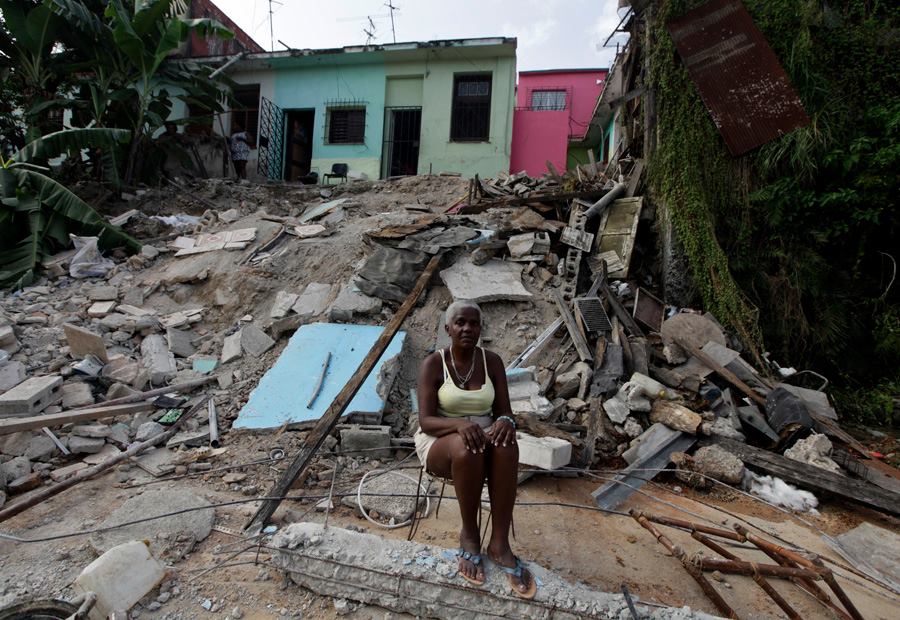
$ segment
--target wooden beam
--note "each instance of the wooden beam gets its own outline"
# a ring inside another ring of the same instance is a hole
[[[592,199],[596,199],[604,195],[606,192],[602,190],[591,190],[591,191],[533,194],[523,197],[513,196],[484,201],[464,206],[457,212],[460,214],[474,214],[481,213],[491,208],[498,207],[522,205],[541,202],[546,202],[567,201],[577,198]]]
[[[90,421],[122,415],[130,415],[153,409],[153,405],[148,402],[135,403],[70,410],[55,414],[49,414],[18,418],[9,418],[0,420],[0,436],[21,431],[39,429],[45,427],[54,427],[72,423]]]
[[[645,337],[645,335],[634,319],[609,289],[608,283],[604,279],[599,286],[599,291],[608,302],[615,315],[630,334],[637,337]],[[607,273],[607,267],[604,260],[602,263],[602,272]]]
[[[569,334],[574,344],[580,360],[586,362],[593,362],[593,357],[589,347],[584,337],[578,327],[574,317],[568,307],[561,294],[558,290],[552,289],[551,293],[558,307],[561,317],[569,332]]]
[[[747,466],[781,478],[787,482],[820,493],[826,493],[870,507],[895,516],[900,515],[900,494],[889,491],[868,482],[858,480],[784,457],[779,454],[727,439],[716,439],[716,443],[742,460]]]
[[[700,349],[687,343],[679,339],[675,342],[702,362],[705,366],[709,368],[719,375],[761,406],[765,411],[766,405],[766,398],[761,395],[749,386],[728,369],[721,365]]]
[[[421,296],[438,267],[442,255],[436,255],[431,259],[410,293],[388,324],[354,373],[334,399],[329,407],[318,421],[288,468],[267,494],[271,498],[280,498],[285,496],[297,478],[305,471],[313,457],[332,430],[337,424],[340,418],[399,330],[403,322]],[[282,501],[281,499],[266,499],[247,524],[246,528],[261,527],[268,522]]]
[[[184,423],[196,413],[205,407],[208,396],[204,396],[189,411],[184,413],[169,429],[150,438],[143,442],[134,444],[126,450],[109,457],[97,465],[80,471],[70,478],[40,490],[0,509],[0,522],[18,514],[75,485],[113,467],[120,462],[138,454],[150,447],[163,443],[175,435]]]

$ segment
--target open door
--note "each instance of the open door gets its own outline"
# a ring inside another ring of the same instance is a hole
[[[382,178],[395,176],[417,175],[420,143],[421,117],[421,107],[385,108],[385,118],[384,141],[382,156]]]
[[[273,181],[282,179],[282,162],[285,134],[284,129],[285,117],[284,110],[266,98],[262,96],[259,117],[258,157],[257,166],[257,173],[261,176]]]
[[[309,174],[311,165],[315,111],[313,108],[306,110],[287,110],[286,121],[287,136],[285,152],[284,181],[301,181]]]

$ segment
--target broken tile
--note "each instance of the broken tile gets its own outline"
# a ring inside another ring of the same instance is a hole
[[[323,314],[327,306],[327,300],[331,291],[331,285],[317,282],[312,282],[307,285],[302,294],[300,294],[292,308],[292,311],[304,319],[311,319]]]
[[[96,356],[104,363],[108,361],[108,353],[102,337],[92,332],[68,323],[63,326],[72,357],[78,359],[90,354]]]
[[[100,318],[104,317],[116,307],[117,301],[98,301],[90,306],[87,312],[88,316],[95,318]]]
[[[276,294],[270,313],[270,318],[277,319],[286,316],[298,299],[299,295],[281,290]]]
[[[525,289],[521,281],[522,265],[495,260],[491,260],[482,265],[475,265],[467,260],[459,260],[453,266],[440,272],[441,278],[449,289],[454,300],[466,300],[478,303],[493,301],[530,301],[533,295]]]

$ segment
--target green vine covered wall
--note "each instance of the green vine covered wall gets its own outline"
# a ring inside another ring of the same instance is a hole
[[[844,409],[857,417],[889,422],[900,395],[900,306],[892,278],[896,273],[897,194],[900,189],[900,71],[899,4],[874,1],[745,0],[745,5],[785,68],[811,119],[812,123],[737,159],[729,154],[678,55],[664,24],[701,4],[704,0],[662,0],[655,4],[650,24],[649,86],[655,90],[658,140],[650,162],[650,185],[676,232],[704,307],[733,329],[754,352],[766,349],[781,363],[819,370],[831,378]]]

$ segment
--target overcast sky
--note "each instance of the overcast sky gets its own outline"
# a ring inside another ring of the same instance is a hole
[[[609,67],[615,54],[615,38],[607,49],[600,46],[620,20],[617,0],[391,0],[396,8],[394,21],[397,42],[493,36],[517,37],[518,41],[517,70],[586,67]],[[363,29],[368,27],[366,16],[372,16],[375,24],[375,43],[392,43],[391,22],[385,0],[280,0],[281,6],[273,0],[275,50],[284,49],[277,41],[281,40],[293,48],[324,48],[363,44],[367,41]],[[269,0],[213,0],[216,4],[265,49],[270,49]]]

